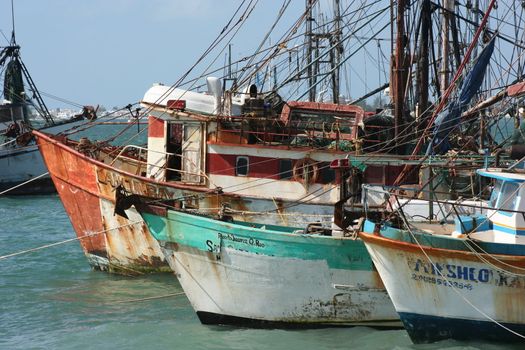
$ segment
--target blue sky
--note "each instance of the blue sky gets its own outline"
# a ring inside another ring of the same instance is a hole
[[[145,92],[154,82],[173,83],[181,76],[217,35],[242,1],[236,0],[50,0],[43,1],[26,0],[15,0],[15,20],[17,43],[22,46],[21,55],[40,90],[80,104],[101,104],[107,107],[120,106],[139,101]],[[282,1],[261,0],[246,27],[233,42],[233,57],[240,57],[254,50],[275,18]],[[10,0],[0,0],[0,29],[4,35],[10,37],[11,27]],[[304,8],[304,1],[295,1],[286,13],[286,28]],[[48,107],[66,106],[61,103],[45,97]],[[0,36],[0,46],[5,46],[6,40]]]
[[[22,49],[22,57],[40,90],[78,104],[102,104],[108,108],[138,102],[153,83],[160,82],[171,85],[189,68],[216,37],[243,0],[14,0],[17,40]],[[382,41],[383,63],[379,59],[378,47],[374,41],[364,50],[355,55],[351,52],[384,23],[389,23],[389,13],[385,12],[377,21],[361,30],[362,39],[353,38],[345,43],[345,51],[351,53],[351,58],[342,74],[346,79],[345,94],[355,98],[383,84],[387,81],[390,42]],[[246,56],[254,51],[276,18],[278,10],[286,0],[246,0],[256,2],[257,6],[233,42],[233,60]],[[270,38],[273,44],[285,32],[304,10],[306,0],[293,0]],[[9,38],[11,30],[11,0],[0,0],[0,31]],[[515,9],[509,7],[513,2],[500,2],[499,8],[493,12],[504,17],[510,23]],[[44,95],[48,107],[62,107],[67,106]],[[352,0],[353,6],[358,7],[371,2],[366,0]],[[507,43],[499,40],[498,53],[508,52],[504,47]],[[329,12],[331,0],[320,0],[324,5],[323,11]],[[224,54],[217,60],[216,66],[222,65],[225,59]],[[389,38],[388,29],[380,34],[381,38]],[[203,71],[205,64],[194,70],[197,75]],[[384,0],[377,6],[388,7],[389,1]],[[0,47],[8,42],[0,35]],[[502,74],[497,72],[490,74],[497,80]],[[509,37],[513,38],[514,32],[510,32]],[[371,13],[376,9],[367,9]],[[353,16],[346,19],[352,21]]]

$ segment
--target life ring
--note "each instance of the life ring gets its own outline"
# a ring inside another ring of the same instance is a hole
[[[293,169],[293,180],[300,182],[304,184],[314,183],[318,180],[319,171],[317,162],[313,161],[314,160],[308,158],[304,158],[295,162]]]

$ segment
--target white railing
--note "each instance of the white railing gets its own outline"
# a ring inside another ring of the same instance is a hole
[[[465,215],[477,213],[480,214],[486,213],[488,206],[488,202],[478,198],[473,198],[467,199],[460,197],[455,200],[445,200],[418,198],[408,195],[404,195],[397,193],[392,193],[391,189],[395,189],[407,191],[424,192],[416,188],[411,189],[407,188],[380,186],[372,186],[366,184],[362,185],[363,195],[362,199],[365,211],[369,211],[369,205],[368,201],[370,198],[369,193],[377,193],[388,209],[393,211],[404,210],[405,215],[409,217],[409,221],[425,221],[429,220],[440,221],[447,220],[451,215],[458,214]]]

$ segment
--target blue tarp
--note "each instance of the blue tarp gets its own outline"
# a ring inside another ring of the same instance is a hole
[[[493,38],[478,57],[474,65],[463,81],[458,99],[452,101],[444,111],[439,114],[434,123],[433,136],[432,140],[428,147],[426,154],[441,154],[446,153],[450,148],[448,137],[460,124],[461,114],[479,89],[483,81],[487,67],[494,49],[495,41]]]

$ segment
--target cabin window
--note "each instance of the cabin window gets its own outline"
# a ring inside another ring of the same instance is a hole
[[[501,186],[502,182],[500,181],[496,181],[494,185],[490,199],[490,203],[489,204],[491,208],[496,208],[498,198],[501,191]]]
[[[238,156],[236,159],[236,176],[246,176],[248,175],[249,167],[249,158],[244,156]]]
[[[511,210],[515,210],[515,206],[517,202],[519,189],[519,183],[515,182],[504,182],[501,189],[501,193],[499,197],[498,204],[498,209]],[[512,215],[513,213],[506,212],[507,215]]]
[[[292,164],[292,160],[288,159],[280,159],[279,162],[279,179],[290,179],[293,177]]]

